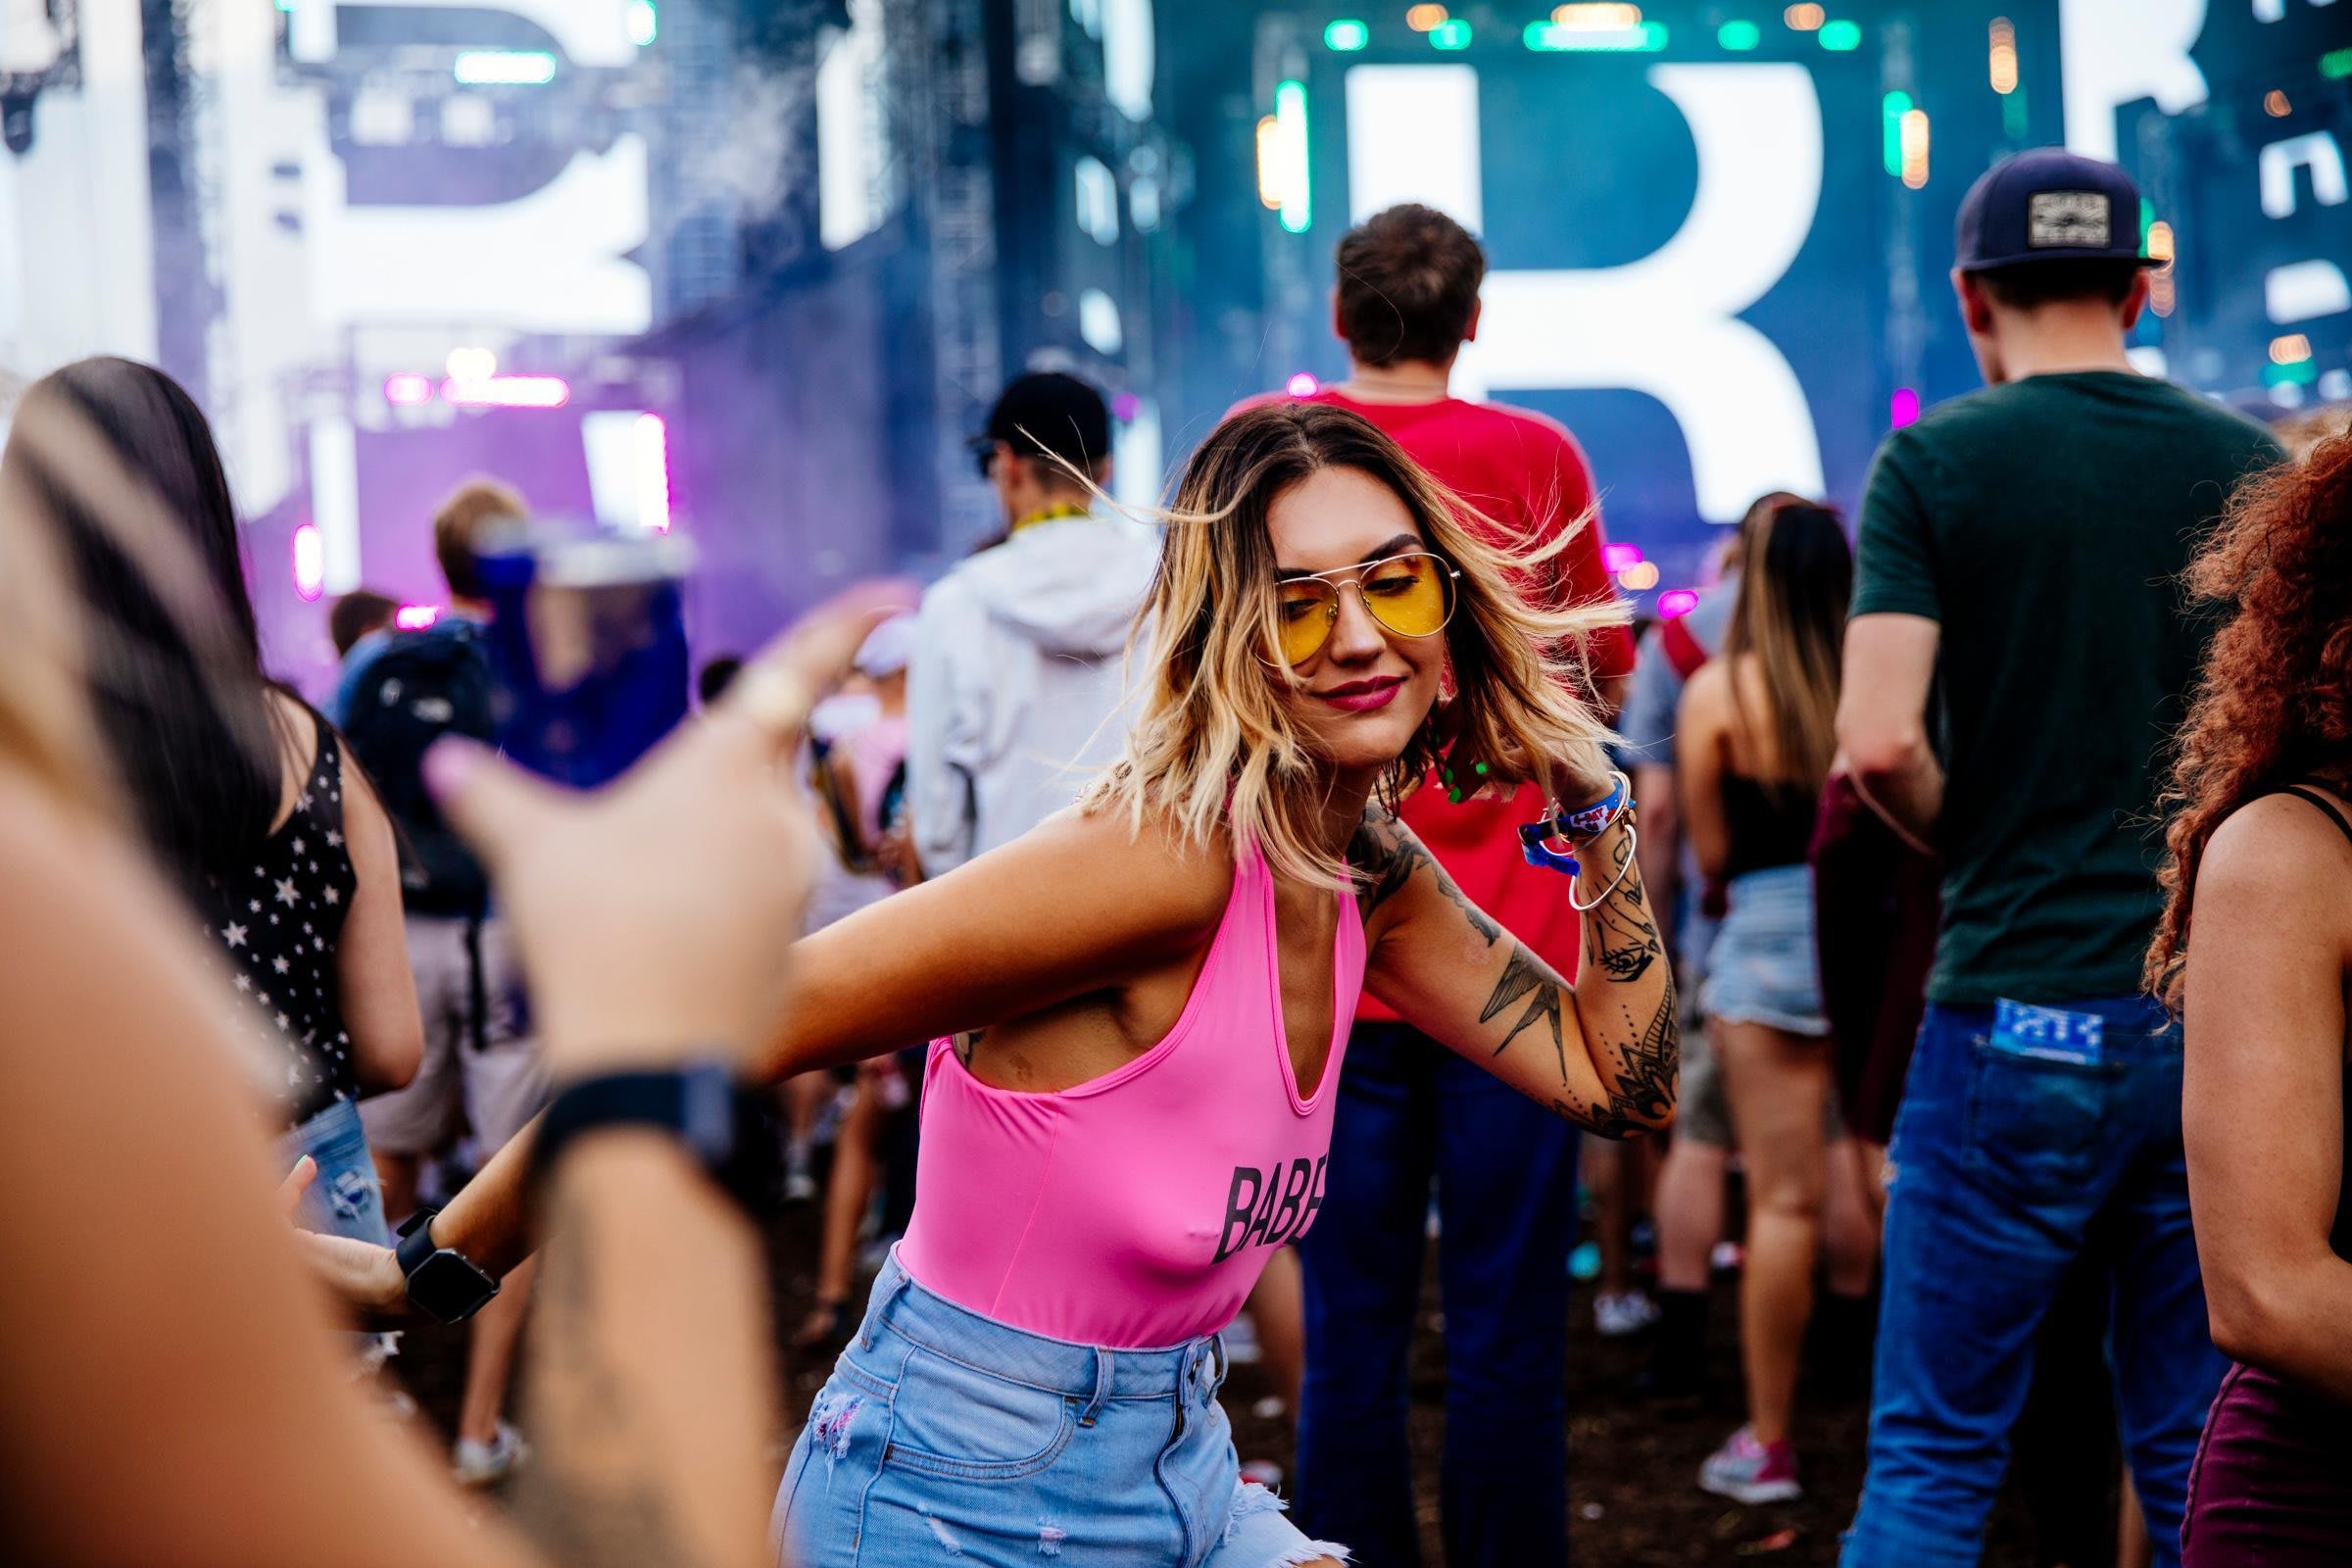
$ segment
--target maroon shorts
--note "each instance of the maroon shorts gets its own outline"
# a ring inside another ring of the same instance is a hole
[[[2229,1372],[2208,1417],[2191,1476],[2182,1529],[2182,1568],[2338,1568],[2352,1560],[2352,1408],[2294,1386],[2257,1369],[2235,1364]]]

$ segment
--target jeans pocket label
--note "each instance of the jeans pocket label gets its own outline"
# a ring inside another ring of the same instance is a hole
[[[2002,999],[1997,1002],[1993,1031],[1987,1045],[1990,1050],[2004,1054],[2082,1066],[2099,1066],[2105,1061],[2103,1016],[2025,1004]]]

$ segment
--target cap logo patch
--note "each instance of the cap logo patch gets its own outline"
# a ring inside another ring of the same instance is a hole
[[[2112,244],[2111,203],[2107,193],[2096,191],[2045,191],[2033,194],[2029,199],[2027,243],[2030,248],[2108,249]]]

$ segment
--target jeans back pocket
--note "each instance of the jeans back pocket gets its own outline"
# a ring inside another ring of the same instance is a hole
[[[2117,1088],[2124,1075],[2124,1063],[2114,1060],[2077,1060],[2018,1050],[1997,1035],[1975,1037],[1966,1114],[1967,1159],[2001,1188],[2020,1198],[2081,1202],[2086,1185],[2096,1178],[2116,1134]]]

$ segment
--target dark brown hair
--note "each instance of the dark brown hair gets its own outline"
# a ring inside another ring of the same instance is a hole
[[[441,506],[433,518],[434,552],[452,596],[461,599],[479,599],[484,595],[475,555],[482,527],[495,520],[526,518],[528,512],[522,496],[507,485],[483,476],[466,480]]]
[[[2032,262],[1973,273],[1995,304],[2014,311],[2029,312],[2047,304],[2093,299],[2121,307],[2140,270],[2135,262],[2077,259]]]
[[[1339,328],[1357,363],[1378,367],[1401,361],[1447,362],[1456,354],[1468,332],[1486,269],[1486,257],[1477,240],[1457,221],[1430,207],[1403,203],[1377,214],[1342,237],[1337,252]]]
[[[330,608],[328,615],[330,636],[339,658],[347,656],[360,639],[371,632],[392,624],[398,609],[397,602],[380,593],[363,588],[338,597]]]
[[[2223,605],[2229,617],[2211,642],[2186,720],[2178,735],[2172,775],[2158,806],[2170,814],[2161,879],[2168,901],[2146,962],[2145,981],[2158,996],[2177,1007],[2182,982],[2196,874],[2203,850],[2223,820],[2265,790],[2315,774],[2336,776],[2352,761],[2352,428],[2315,446],[2307,461],[2280,466],[2239,487],[2219,529],[2191,563],[2186,579],[2194,597]]]

